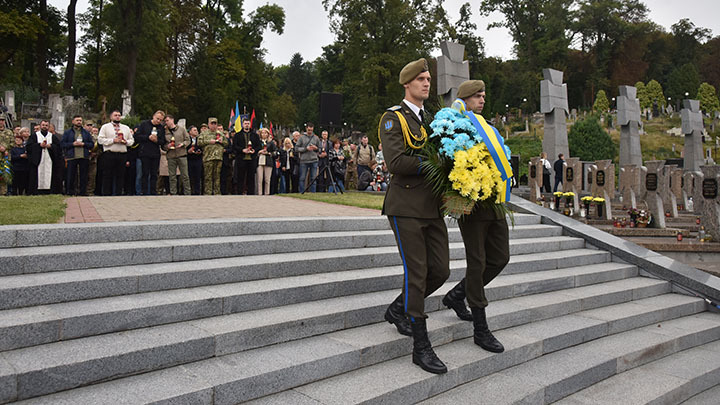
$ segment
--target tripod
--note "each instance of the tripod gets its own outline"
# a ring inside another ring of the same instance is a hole
[[[339,188],[330,169],[330,164],[323,166],[323,169],[318,171],[318,173],[312,181],[308,185],[305,189],[302,194],[304,194],[313,184],[317,182],[318,178],[326,171],[331,181],[331,185],[333,186],[333,192],[336,196],[338,189],[342,195],[344,194],[343,190]],[[303,181],[304,179],[299,180]]]

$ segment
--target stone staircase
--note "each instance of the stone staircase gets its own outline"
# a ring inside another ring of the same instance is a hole
[[[446,285],[426,300],[431,341],[450,371],[442,376],[426,373],[410,362],[411,338],[400,335],[382,317],[387,304],[396,296],[402,284],[402,265],[386,218],[295,218],[0,227],[0,403],[59,404],[233,404],[246,401],[281,404],[388,403],[543,403],[561,401],[571,404],[630,398],[633,402],[702,403],[720,390],[720,314],[708,312],[704,299],[676,293],[670,282],[653,278],[644,271],[534,215],[517,213],[510,234],[511,261],[503,273],[487,287],[489,324],[507,350],[501,354],[488,353],[472,343],[472,323],[461,321],[439,303],[442,297],[465,272],[464,251],[459,230],[450,222],[451,277]]]

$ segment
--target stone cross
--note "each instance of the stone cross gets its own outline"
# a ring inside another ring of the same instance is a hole
[[[177,124],[179,127],[186,128],[187,130],[186,123],[186,119],[184,118],[178,120]]]
[[[570,156],[569,151],[567,129],[566,116],[569,112],[567,90],[567,85],[562,83],[563,79],[563,72],[552,69],[543,69],[543,75],[544,79],[540,83],[541,112],[545,114],[544,134],[542,146],[542,150],[547,153],[550,159],[556,159],[561,152],[566,156]],[[554,167],[552,170],[554,175]]]
[[[128,89],[124,89],[122,95],[122,117],[125,117],[131,114],[132,103],[132,99]]]
[[[692,198],[693,204],[693,208],[692,212],[696,214],[702,214],[703,203],[701,186],[703,178],[703,173],[699,171],[695,172],[687,171],[683,174],[684,180],[683,191],[686,198]]]
[[[591,167],[591,175],[593,180],[591,188],[591,193],[593,196],[602,198],[606,201],[603,206],[603,219],[612,219],[612,199],[614,198],[615,188],[615,175],[614,166],[611,160],[599,160]]]
[[[437,72],[438,76],[437,83],[437,87],[438,95],[442,95],[446,106],[450,106],[457,96],[457,91],[461,83],[469,79],[469,62],[463,60],[465,46],[460,44],[448,41],[443,41],[440,45],[442,55],[437,58]]]
[[[543,164],[540,157],[533,157],[529,163],[528,182],[530,189],[530,202],[536,202],[541,200],[542,191],[541,190],[543,186]]]
[[[641,184],[642,191],[647,206],[653,217],[653,223],[655,228],[665,229],[665,213],[662,198],[660,192],[660,183],[662,176],[664,161],[656,160],[656,161],[646,161],[646,170],[642,170],[644,175]]]
[[[620,185],[619,190],[623,198],[623,206],[629,208],[637,208],[637,202],[639,198],[640,170],[638,166],[634,165],[625,165],[620,168],[619,175],[619,181]]]
[[[639,100],[636,96],[637,92],[636,88],[632,86],[619,86],[619,97],[617,98],[618,124],[621,126],[620,133],[619,163],[621,167],[632,164],[638,167],[642,165],[642,155],[639,134],[639,124],[641,121]]]
[[[672,179],[671,174],[673,170],[677,169],[677,165],[664,165],[662,172],[662,178],[660,182],[660,190],[666,212],[669,212],[672,218],[678,218],[677,199],[672,189]]]
[[[706,231],[712,236],[713,241],[720,241],[720,194],[717,189],[720,183],[720,166],[715,165],[713,166],[702,166],[701,169],[704,176],[701,185],[701,198],[703,199],[702,218],[701,222],[704,226]]]
[[[674,195],[678,204],[682,204],[684,210],[687,210],[688,202],[687,195],[684,190],[684,181],[685,183],[684,174],[684,170],[679,168],[674,168],[670,173],[670,186],[672,194]]]
[[[573,203],[574,212],[579,212],[580,208],[579,200],[582,189],[583,178],[582,177],[582,164],[579,158],[573,158],[567,157],[564,162],[563,191],[574,193],[574,205]]]
[[[684,170],[699,171],[704,159],[702,141],[703,121],[698,100],[683,100],[684,107],[681,111],[682,127],[682,133],[685,134],[684,161]]]

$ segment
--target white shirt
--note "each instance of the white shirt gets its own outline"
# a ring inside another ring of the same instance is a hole
[[[127,147],[133,145],[134,141],[131,129],[127,126],[123,124],[119,124],[119,131],[123,133],[123,137],[127,142],[127,144],[115,143],[113,141],[116,135],[113,123],[111,122],[103,125],[100,129],[97,140],[98,144],[102,145],[104,151],[117,152],[123,153],[127,151]]]
[[[420,111],[422,111],[424,115],[425,114],[424,107],[419,107],[414,104],[406,99],[402,100],[411,110],[417,117],[422,123],[422,119],[420,115]]]

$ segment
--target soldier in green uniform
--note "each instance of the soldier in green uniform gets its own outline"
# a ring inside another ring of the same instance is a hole
[[[424,118],[423,102],[429,97],[431,79],[426,59],[420,59],[406,65],[399,74],[399,82],[405,87],[405,97],[401,105],[389,108],[382,117],[379,124],[379,136],[382,142],[385,160],[392,177],[383,203],[383,214],[387,215],[396,238],[404,269],[404,282],[403,291],[387,309],[385,319],[396,326],[399,332],[413,337],[413,362],[425,370],[434,373],[446,373],[447,368],[434,352],[427,335],[426,316],[424,309],[424,299],[440,287],[449,276],[449,253],[447,229],[440,208],[440,201],[434,194],[431,187],[426,181],[421,170],[421,159],[418,153],[427,139],[427,131],[423,124]]]
[[[198,138],[198,146],[203,149],[204,188],[206,195],[220,195],[220,176],[223,159],[223,153],[228,142],[222,131],[218,129],[217,118],[209,118],[208,127],[202,131]]]
[[[499,353],[504,351],[504,347],[489,330],[486,319],[485,308],[489,305],[483,287],[490,282],[504,269],[510,259],[508,226],[505,217],[489,207],[477,204],[470,215],[464,215],[458,222],[465,247],[467,265],[466,270],[466,277],[444,296],[442,301],[445,306],[454,310],[459,318],[474,322],[474,340],[476,344],[489,351]],[[484,108],[485,100],[485,83],[480,80],[469,80],[462,83],[458,90],[458,97],[463,103],[456,101],[452,108],[465,109],[479,115]],[[468,312],[464,302],[466,296],[472,313]],[[506,158],[504,150],[501,157]]]
[[[6,127],[6,118],[4,114],[0,114],[0,156],[1,156],[9,161],[10,151],[14,145],[14,134],[12,130]],[[8,185],[4,181],[0,181],[0,196],[5,196],[8,192]]]

